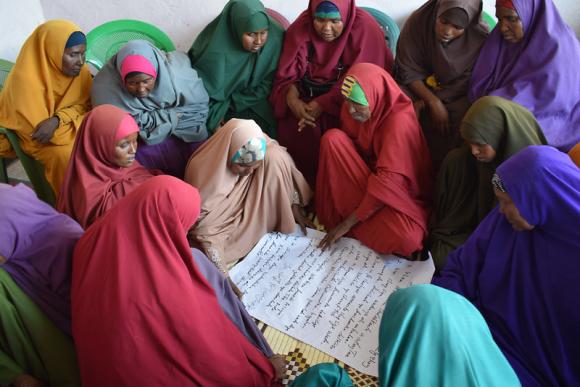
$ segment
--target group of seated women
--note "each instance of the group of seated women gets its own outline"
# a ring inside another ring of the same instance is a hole
[[[38,200],[27,186],[0,186],[2,230],[10,230],[0,238],[0,385],[126,386],[133,385],[275,385],[285,372],[284,359],[274,354],[240,301],[242,294],[228,276],[228,266],[246,256],[264,234],[274,231],[288,233],[320,223],[328,232],[318,245],[325,250],[344,235],[355,238],[378,253],[422,260],[430,249],[437,269],[434,284],[398,291],[389,299],[381,325],[379,370],[381,385],[574,385],[580,383],[580,354],[575,346],[580,317],[573,300],[576,273],[572,260],[579,248],[580,168],[580,144],[566,154],[580,139],[580,75],[563,60],[580,59],[580,45],[550,0],[497,0],[498,25],[490,34],[482,21],[482,0],[430,0],[411,15],[402,31],[395,61],[375,20],[351,0],[312,1],[286,32],[272,19],[258,0],[229,0],[224,9],[199,35],[188,52],[163,52],[145,40],[130,41],[92,78],[84,62],[86,37],[75,24],[62,20],[48,21],[37,28],[24,45],[0,95],[0,125],[16,131],[24,151],[43,164],[46,177],[57,194],[56,210]],[[339,367],[321,364],[297,379],[295,385],[349,385],[348,375]],[[0,136],[0,152],[11,153],[5,138]]]

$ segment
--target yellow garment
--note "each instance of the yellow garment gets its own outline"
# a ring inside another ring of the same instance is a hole
[[[569,151],[569,155],[574,163],[580,168],[580,142],[579,142]]]
[[[92,84],[92,78],[85,64],[78,77],[68,77],[62,73],[62,58],[67,40],[73,32],[80,31],[80,27],[71,22],[63,20],[51,20],[37,27],[24,44],[0,94],[0,126],[16,131],[24,151],[45,166],[45,175],[57,195],[60,188],[74,142],[75,136],[85,114],[90,108],[90,91]],[[49,143],[44,145],[30,138],[39,123],[53,116],[58,116],[60,123]],[[0,150],[5,150],[5,138],[0,138]]]

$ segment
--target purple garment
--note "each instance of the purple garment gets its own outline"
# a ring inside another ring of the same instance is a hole
[[[536,228],[531,231],[515,231],[497,207],[483,221],[465,244],[449,255],[446,265],[439,277],[434,278],[433,283],[461,294],[470,300],[484,316],[497,343],[508,359],[524,386],[580,386],[580,309],[577,304],[580,293],[580,171],[568,155],[548,146],[530,146],[501,164],[496,171],[503,181],[505,188],[523,217]]]
[[[14,187],[0,183],[0,254],[8,260],[0,267],[10,274],[13,280],[36,304],[57,327],[67,334],[71,335],[70,318],[70,298],[71,258],[75,244],[84,231],[75,221],[66,215],[59,213],[49,205],[39,200],[31,189],[21,183]]]
[[[233,291],[226,278],[207,257],[199,249],[192,248],[192,254],[195,262],[202,275],[206,278],[215,291],[218,301],[223,311],[247,339],[268,358],[272,356],[273,352],[262,333],[246,310],[243,304]]]
[[[570,27],[563,21],[552,0],[512,0],[523,25],[524,38],[516,44],[504,41],[499,26],[490,33],[480,53],[471,77],[469,97],[472,102],[485,95],[500,96],[523,105],[534,114],[550,144],[566,151],[580,140],[580,72],[577,67],[580,62],[580,45]]]
[[[152,145],[148,145],[140,140],[136,155],[136,159],[146,168],[151,170],[156,169],[160,170],[166,174],[171,175],[180,179],[183,179],[186,166],[191,155],[204,141],[188,143],[170,134],[165,140],[158,144]]]

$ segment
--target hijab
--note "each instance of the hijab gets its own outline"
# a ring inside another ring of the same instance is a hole
[[[25,42],[18,56],[15,64],[8,76],[0,93],[0,126],[16,130],[25,135],[31,135],[39,123],[53,116],[60,111],[75,105],[90,106],[90,90],[92,82],[92,78],[86,65],[83,65],[79,75],[75,77],[69,77],[62,73],[62,58],[67,41],[72,34],[80,30],[79,26],[69,21],[63,20],[50,20],[38,26]],[[70,112],[70,119],[76,128],[80,127],[84,115]]]
[[[571,28],[564,22],[552,0],[512,0],[523,26],[524,38],[516,44],[504,41],[499,27],[493,30],[482,49],[478,60],[474,68],[470,84],[469,97],[472,101],[486,95],[498,96],[511,100],[524,106],[534,114],[550,144],[567,151],[580,140],[580,73],[574,64],[580,63],[580,44]]]
[[[133,40],[124,45],[116,55],[112,57],[96,76],[91,95],[93,105],[112,104],[124,110],[133,116],[140,128],[140,138],[148,144],[158,144],[165,140],[169,135],[173,135],[188,143],[201,141],[207,138],[206,124],[209,98],[203,84],[196,71],[191,68],[190,61],[184,53],[176,51],[164,53],[146,40]],[[126,90],[122,76],[124,63],[128,57],[130,62],[135,62],[135,56],[140,57],[141,66],[132,69],[147,73],[153,68],[156,73],[154,90],[144,98],[135,97]]]
[[[401,387],[410,385],[451,387],[460,386],[470,387],[485,386],[521,386],[516,374],[494,341],[486,322],[478,310],[465,298],[455,293],[433,285],[416,285],[395,291],[388,299],[379,330],[379,374],[380,386]]]
[[[284,32],[278,23],[268,15],[262,3],[258,0],[230,0],[219,15],[199,34],[189,51],[192,64],[202,78],[211,100],[210,112],[207,126],[213,131],[229,110],[240,112],[250,109],[268,123],[270,127],[275,128],[276,122],[272,114],[272,109],[267,99],[272,87],[272,82],[282,47]],[[267,41],[258,53],[247,52],[242,45],[242,35],[246,32],[253,32],[264,28],[268,29]]]
[[[34,191],[21,183],[14,187],[0,183],[0,200],[2,204],[0,212],[0,254],[7,259],[6,263],[0,265],[44,313],[57,327],[67,334],[71,335],[70,318],[70,287],[72,254],[76,243],[83,233],[82,228],[68,216],[57,212],[54,208],[37,198]]]
[[[349,113],[347,103],[343,104],[341,112],[341,128],[355,143],[365,158],[374,162],[371,168],[374,172],[369,177],[367,191],[376,198],[412,218],[417,224],[426,229],[432,187],[431,176],[431,165],[428,148],[415,114],[411,101],[401,90],[393,79],[384,69],[369,63],[360,63],[352,66],[346,77],[352,77],[361,87],[368,101],[371,112],[371,118],[363,123],[354,120]]]
[[[496,172],[503,182],[505,189],[523,218],[535,228],[530,231],[516,231],[497,207],[491,211],[463,246],[451,253],[439,278],[432,282],[465,296],[479,309],[487,321],[495,340],[512,365],[523,385],[578,385],[580,381],[580,349],[575,343],[579,342],[580,311],[577,306],[577,294],[580,294],[579,271],[577,259],[580,248],[580,230],[577,226],[580,218],[580,171],[566,154],[548,146],[528,146],[500,165]]]
[[[234,385],[243,380],[245,385],[268,386],[274,383],[274,370],[267,358],[247,340],[221,309],[214,291],[194,262],[186,234],[199,216],[201,198],[195,188],[172,176],[157,176],[144,183],[120,201],[114,211],[110,211],[92,225],[75,248],[73,269],[72,300],[73,332],[84,386],[153,385]]]
[[[101,105],[94,108],[86,117],[77,136],[65,177],[62,189],[57,202],[57,209],[71,216],[86,228],[113,206],[116,202],[138,186],[160,172],[146,170],[136,159],[130,167],[119,167],[114,163],[116,142],[119,132],[128,133],[138,131],[136,124],[129,114],[112,105]]]
[[[481,48],[487,36],[487,27],[481,18],[482,14],[482,0],[430,0],[412,14],[405,23],[397,44],[396,71],[397,80],[403,85],[408,85],[416,80],[424,80],[433,74],[441,89],[435,93],[446,103],[451,102],[467,94],[470,75]],[[455,10],[464,11],[467,15],[468,23],[463,34],[445,45],[438,41],[435,34],[436,21],[441,15],[446,14]]]

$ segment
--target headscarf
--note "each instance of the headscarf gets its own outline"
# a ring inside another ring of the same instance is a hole
[[[191,69],[190,61],[184,53],[176,51],[164,53],[149,42],[142,40],[133,40],[124,45],[118,53],[112,57],[96,76],[91,95],[94,106],[105,104],[111,104],[123,109],[133,116],[140,128],[140,138],[148,144],[158,144],[165,140],[169,135],[173,135],[186,142],[198,142],[207,139],[206,121],[208,112],[208,104],[209,98],[201,80],[195,70]],[[122,76],[124,62],[126,58],[137,55],[147,60],[157,73],[155,86],[149,95],[143,98],[139,98],[132,95],[126,90]]]
[[[496,8],[498,7],[502,7],[514,10],[516,10],[512,0],[496,0]]]
[[[481,220],[492,208],[495,202],[495,197],[490,182],[496,167],[522,149],[530,145],[548,144],[541,128],[532,114],[523,106],[500,97],[485,96],[479,99],[470,108],[463,119],[460,130],[462,137],[467,141],[480,144],[489,144],[496,152],[496,158],[490,163],[477,163],[478,186],[477,193],[477,218]]]
[[[341,35],[332,42],[325,42],[316,32],[313,26],[316,10],[324,0],[310,0],[308,7],[287,30],[283,51],[279,62],[271,98],[277,117],[284,117],[287,112],[286,94],[288,87],[303,78],[308,67],[311,79],[320,82],[325,82],[336,79],[337,74],[336,68],[340,60],[344,67],[343,75],[353,64],[363,62],[373,63],[390,71],[392,67],[393,55],[384,43],[384,35],[371,15],[355,5],[355,0],[335,0],[331,1],[339,10],[344,27]],[[338,115],[342,99],[340,93],[341,77],[331,91],[316,98],[327,113]],[[308,66],[309,47],[312,47],[312,57]]]
[[[496,166],[526,146],[536,144],[547,144],[543,132],[535,118],[527,109],[520,105],[500,97],[487,96],[479,99],[473,104],[464,117],[460,129],[462,137],[468,142],[480,144],[489,144],[496,151],[498,159]]]
[[[157,78],[157,67],[151,62],[154,62],[153,58],[149,59],[141,55],[127,55],[124,59],[121,64],[120,71],[121,79],[124,83],[128,75],[132,73],[141,73],[152,76],[153,78]]]
[[[314,18],[333,19],[341,19],[340,10],[330,1],[322,1],[316,8],[314,15]]]
[[[116,202],[138,186],[159,172],[146,170],[136,159],[130,167],[119,167],[114,163],[116,139],[118,131],[128,132],[124,125],[137,126],[129,115],[117,107],[110,105],[100,105],[92,110],[86,117],[78,134],[67,170],[63,186],[57,202],[57,209],[71,216],[86,228],[113,206]]]
[[[523,385],[580,385],[580,348],[576,343],[580,342],[580,310],[577,306],[577,296],[580,292],[578,253],[580,249],[580,229],[577,224],[580,217],[580,171],[566,154],[547,146],[530,146],[515,155],[498,167],[497,173],[522,217],[535,228],[530,231],[516,231],[497,207],[489,214],[463,246],[449,255],[446,266],[434,283],[464,295],[479,309],[488,323],[495,340],[515,370]]]
[[[195,188],[173,177],[159,175],[149,180],[119,201],[118,206],[93,224],[78,243],[74,253],[72,292],[73,335],[78,354],[83,386],[156,385],[168,384],[183,386],[235,385],[242,381],[247,385],[268,386],[273,384],[274,370],[267,358],[249,342],[223,312],[213,290],[194,263],[186,235],[197,219],[200,209],[200,196]]]
[[[269,125],[265,130],[275,129],[276,121],[273,116],[271,107],[267,99],[270,93],[282,46],[284,33],[282,28],[267,14],[263,5],[259,0],[230,0],[219,15],[199,34],[189,51],[192,65],[199,73],[211,99],[208,126],[212,132],[218,127],[220,122],[230,110],[238,113],[249,109]],[[242,35],[246,32],[254,32],[257,26],[253,20],[267,19],[268,37],[266,43],[257,53],[247,52],[242,45]]]
[[[418,122],[410,99],[405,95],[387,72],[374,64],[360,63],[351,67],[347,74],[356,80],[363,90],[368,100],[371,113],[370,119],[363,123],[354,120],[349,113],[347,105],[343,104],[341,114],[341,128],[355,143],[365,159],[373,160],[372,173],[368,179],[367,192],[387,205],[412,218],[415,222],[426,230],[432,189],[431,174],[431,163],[426,142]]]
[[[341,88],[341,92],[344,97],[358,104],[365,106],[369,106],[368,101],[364,92],[356,80],[350,76],[347,75],[344,79]]]
[[[450,103],[466,95],[468,90],[468,84],[474,64],[487,35],[487,25],[481,20],[482,10],[482,0],[430,0],[410,16],[405,23],[397,44],[396,67],[396,79],[403,85],[407,85],[417,80],[424,80],[433,75],[441,89],[433,92],[445,103]],[[438,41],[435,34],[435,27],[437,18],[454,8],[458,8],[466,12],[468,17],[468,24],[463,34],[445,45]]]
[[[379,378],[380,386],[401,387],[410,385],[450,387],[461,386],[521,386],[516,374],[494,341],[484,318],[470,302],[456,293],[431,285],[418,285],[398,290],[389,297],[381,322],[379,334]]]
[[[486,95],[500,96],[521,104],[534,114],[550,144],[567,151],[580,140],[580,77],[580,73],[573,64],[580,63],[580,44],[571,28],[563,21],[552,0],[512,0],[523,26],[524,38],[516,44],[504,41],[499,27],[493,30],[484,45],[474,69],[470,84],[469,97],[472,101]]]
[[[79,45],[86,45],[87,40],[85,34],[80,31],[75,31],[70,35],[65,44],[65,48],[68,48],[73,47]]]
[[[243,164],[248,164],[257,161],[263,160],[265,156],[267,143],[265,138],[261,137],[255,137],[248,140],[234,155],[231,160],[232,163]]]
[[[0,213],[0,254],[7,259],[6,263],[0,265],[35,303],[57,327],[67,334],[71,335],[70,318],[70,296],[71,266],[73,250],[83,231],[77,223],[66,215],[58,213],[49,205],[39,200],[31,189],[21,183],[14,187],[0,183],[0,199],[2,206]]]
[[[91,75],[85,64],[76,78],[67,76],[62,73],[62,58],[66,43],[70,36],[81,29],[75,24],[65,20],[50,20],[37,27],[24,44],[18,56],[15,64],[8,76],[0,93],[0,126],[16,130],[21,138],[29,138],[39,123],[58,114],[61,124],[73,122],[75,129],[80,127],[85,111],[89,109],[90,101],[89,97],[92,81]],[[76,131],[67,131],[63,133],[56,133],[50,141],[54,144],[71,143],[74,139]],[[74,105],[83,105],[82,109],[74,109]]]

